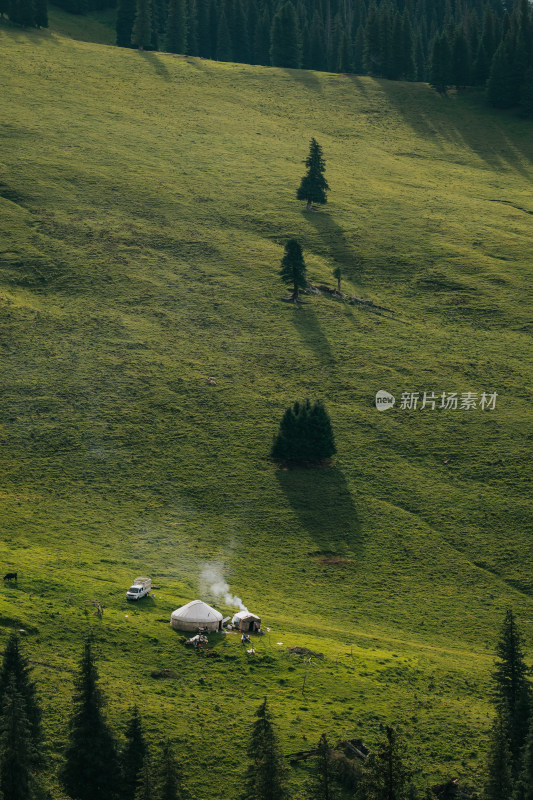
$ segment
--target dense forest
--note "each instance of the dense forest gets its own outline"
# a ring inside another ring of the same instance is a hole
[[[159,758],[152,759],[153,744],[147,741],[138,707],[134,705],[119,746],[118,738],[106,720],[93,649],[94,640],[91,634],[85,643],[79,671],[75,683],[68,737],[61,760],[58,778],[71,800],[147,800],[185,800],[184,772],[170,741],[162,736]],[[533,795],[533,720],[531,687],[528,679],[521,634],[512,611],[507,611],[497,646],[491,698],[494,708],[493,723],[489,741],[484,785],[481,789],[483,800],[529,800]],[[17,635],[13,633],[7,643],[0,669],[0,783],[3,800],[45,800],[46,791],[40,774],[46,763],[46,751],[43,739],[42,716],[28,662]],[[346,749],[344,756],[332,747],[323,733],[318,745],[305,754],[313,760],[306,797],[313,800],[423,800],[420,791],[414,784],[408,746],[391,726],[387,726],[381,743],[373,753],[360,742],[359,759]],[[265,698],[255,715],[247,750],[247,764],[242,776],[241,800],[290,800],[287,768],[273,723],[273,718]],[[443,784],[425,788],[424,800],[445,800],[449,798],[473,800],[479,796],[477,788],[460,791],[457,778]],[[201,645],[195,654],[204,655]]]
[[[116,30],[117,46],[167,51],[223,61],[366,75],[394,80],[429,81],[436,90],[444,94],[448,88],[486,87],[489,103],[498,108],[519,108],[524,117],[533,117],[533,11],[529,0],[516,0],[508,5],[500,0],[450,0],[440,3],[427,0],[262,0],[118,0]],[[6,13],[14,22],[26,26],[46,26],[46,0],[0,0],[0,13]],[[74,14],[82,14],[109,6],[111,0],[57,0],[57,5]]]

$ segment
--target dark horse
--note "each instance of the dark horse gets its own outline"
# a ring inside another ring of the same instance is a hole
[[[13,580],[17,581],[17,573],[15,572],[10,572],[5,575],[3,579],[4,581],[9,580]]]

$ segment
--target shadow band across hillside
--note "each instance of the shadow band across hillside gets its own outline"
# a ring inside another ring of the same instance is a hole
[[[345,556],[359,553],[362,546],[359,519],[344,475],[338,467],[327,469],[306,469],[278,470],[276,474],[281,489],[302,526],[314,540],[320,552],[327,555]]]
[[[324,254],[331,262],[332,271],[336,266],[340,266],[344,277],[353,282],[360,282],[360,274],[362,263],[361,256],[348,240],[344,231],[325,210],[315,211],[303,210],[302,213],[305,218],[315,229],[321,238],[324,249]]]

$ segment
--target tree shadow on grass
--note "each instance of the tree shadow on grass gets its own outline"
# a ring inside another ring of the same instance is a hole
[[[318,93],[322,93],[321,83],[315,74],[309,70],[298,70],[285,68],[284,70],[285,74],[302,86]]]
[[[328,469],[306,469],[278,470],[276,474],[280,486],[292,509],[302,526],[314,540],[320,553],[325,556],[344,556],[361,553],[362,544],[359,519],[345,477],[340,469],[335,466]]]
[[[158,57],[158,55],[153,52],[149,51],[140,51],[140,55],[148,62],[149,62],[154,69],[157,75],[158,75],[168,82],[171,80],[170,74],[167,68],[162,59]]]
[[[292,318],[293,324],[300,335],[305,345],[313,352],[315,356],[324,366],[335,367],[335,358],[330,346],[329,342],[320,325],[315,312],[311,305],[295,306]]]
[[[331,262],[332,271],[336,266],[340,266],[344,277],[355,283],[359,283],[362,260],[361,256],[348,239],[344,231],[326,211],[309,211],[303,210],[302,213],[307,221],[313,226],[321,238],[324,249],[323,253]]]
[[[493,170],[513,170],[529,180],[531,176],[530,168],[533,164],[533,137],[510,137],[512,126],[520,122],[509,112],[500,112],[489,107],[480,92],[468,91],[463,94],[440,96],[427,85],[423,86],[426,91],[415,93],[413,88],[421,84],[402,84],[382,79],[373,79],[393,107],[400,113],[406,123],[420,139],[433,143],[445,142],[460,151],[465,146]],[[360,91],[364,83],[353,76],[352,80]]]

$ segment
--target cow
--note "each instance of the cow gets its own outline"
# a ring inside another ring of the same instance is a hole
[[[9,580],[13,580],[17,581],[17,573],[15,572],[10,572],[5,575],[3,579],[4,581]]]

